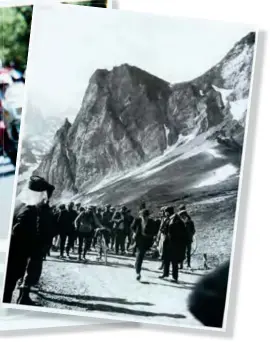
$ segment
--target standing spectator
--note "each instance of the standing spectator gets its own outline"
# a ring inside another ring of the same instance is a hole
[[[104,235],[106,242],[107,247],[109,247],[110,239],[112,232],[113,224],[112,220],[113,214],[110,209],[111,209],[111,205],[109,204],[107,204],[105,210],[102,215],[102,225],[106,228],[106,232],[105,230]]]
[[[162,207],[160,211],[161,211],[161,218],[159,230],[157,237],[157,241],[159,254],[161,259],[161,264],[159,268],[159,270],[163,270],[164,266],[164,244],[166,236],[165,233],[165,228],[168,222],[169,213],[165,212],[166,208],[167,207]]]
[[[184,223],[177,214],[174,213],[174,207],[168,207],[165,211],[168,217],[168,221],[166,222],[165,231],[165,240],[163,245],[164,251],[163,257],[164,259],[164,266],[163,275],[159,278],[164,278],[169,276],[169,271],[171,263],[172,265],[172,273],[174,282],[178,282],[178,264],[182,262],[185,258],[186,247],[187,243],[187,239],[186,228]]]
[[[101,227],[101,225],[94,214],[92,208],[91,208],[81,211],[81,212],[75,221],[75,226],[77,231],[79,242],[78,254],[78,258],[81,262],[82,258],[82,251],[83,253],[83,259],[86,259],[86,255],[88,250],[89,250],[91,242],[91,237],[93,236],[93,232],[97,227]]]
[[[181,207],[179,212],[178,214],[185,224],[187,233],[187,242],[186,249],[187,267],[190,268],[191,268],[191,249],[193,241],[194,236],[196,231],[195,232],[195,227],[194,223],[189,214],[188,214],[185,206],[184,206],[182,207]],[[183,269],[183,261],[180,265],[180,268]]]
[[[43,238],[44,232],[51,223],[51,209],[49,206],[49,200],[55,188],[42,178],[34,176],[30,178],[29,185],[29,197],[32,201],[21,205],[18,211],[15,210],[16,216],[14,216],[12,233],[10,243],[6,276],[3,301],[10,304],[16,284],[19,279],[24,278],[20,287],[20,295],[17,301],[18,304],[30,305],[34,305],[29,295],[32,286],[34,286],[38,283],[42,270],[44,251],[45,246]],[[36,196],[31,191],[43,193]],[[48,194],[44,197],[45,192]]]
[[[69,214],[67,209],[65,205],[63,204],[59,206],[59,212],[57,221],[59,229],[60,243],[60,258],[64,258],[64,254],[66,243],[67,238],[72,228],[72,224],[69,219]]]
[[[118,254],[119,252],[119,248],[121,249],[121,253],[124,254],[125,250],[125,234],[124,219],[123,215],[119,212],[115,212],[115,214],[113,218],[113,231],[112,233],[115,239],[115,253]]]

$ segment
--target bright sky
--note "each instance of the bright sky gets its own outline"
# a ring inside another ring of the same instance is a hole
[[[34,18],[29,57],[27,78],[28,92],[28,100],[36,107],[42,108],[43,113],[66,115],[67,108],[72,108],[74,112],[69,115],[76,115],[76,111],[80,106],[82,99],[90,78],[96,69],[101,68],[111,69],[115,66],[127,63],[134,65],[170,82],[181,82],[195,78],[220,61],[236,42],[252,30],[250,26],[194,19],[186,19],[174,17],[164,17],[155,15],[125,11],[73,6],[74,5],[58,5],[53,7],[36,6]]]

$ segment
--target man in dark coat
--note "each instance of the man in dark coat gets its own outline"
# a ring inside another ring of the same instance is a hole
[[[29,296],[31,286],[36,285],[39,280],[42,270],[42,266],[45,246],[44,237],[47,228],[51,223],[51,210],[49,206],[49,199],[54,191],[54,187],[48,183],[42,178],[37,177],[30,177],[29,189],[38,192],[47,192],[47,199],[36,198],[32,205],[27,204],[21,205],[18,211],[15,210],[16,216],[14,216],[12,232],[10,242],[4,291],[4,296],[3,301],[10,304],[17,283],[19,279],[23,279],[20,289],[20,295],[17,301],[18,304],[30,305],[34,304]]]
[[[169,276],[170,263],[172,265],[172,273],[174,282],[178,282],[178,265],[185,259],[185,255],[187,242],[187,237],[186,228],[184,223],[177,214],[174,213],[174,207],[168,207],[165,211],[168,217],[168,221],[166,221],[165,231],[165,240],[163,244],[164,249],[163,254],[164,265],[163,274],[160,278],[164,278]]]
[[[112,237],[112,245],[111,247],[112,249],[115,241],[115,253],[117,254],[119,253],[119,249],[121,249],[121,253],[124,254],[125,252],[125,235],[124,218],[122,214],[118,211],[116,211],[112,219],[113,223]]]
[[[72,228],[72,222],[70,222],[69,212],[64,204],[63,204],[58,208],[60,209],[57,220],[60,238],[60,258],[63,258],[64,256],[64,252],[67,238]]]
[[[102,208],[98,207],[97,210],[97,211],[96,215],[99,221],[102,222]]]
[[[137,248],[137,252],[135,264],[136,275],[136,279],[139,280],[141,279],[141,271],[143,260],[147,251],[150,249],[153,243],[156,228],[156,224],[154,220],[150,218],[150,213],[148,209],[144,209],[140,211],[140,217],[134,220],[132,225],[132,229],[135,233],[135,240]]]
[[[101,223],[98,220],[91,207],[83,211],[81,211],[80,215],[76,218],[75,223],[76,230],[78,235],[79,243],[78,252],[79,256],[78,257],[81,262],[82,258],[82,251],[83,253],[83,259],[86,259],[86,255],[89,249],[90,249],[91,241],[94,232],[96,228],[101,227]]]
[[[69,216],[69,222],[67,231],[67,235],[68,241],[66,249],[67,256],[70,257],[70,250],[73,249],[74,249],[74,245],[76,237],[75,222],[76,219],[78,215],[76,209],[75,211],[75,206],[73,202],[70,202],[67,209]]]
[[[191,251],[193,240],[195,233],[196,232],[194,223],[187,211],[185,206],[182,206],[178,214],[185,224],[187,233],[187,244],[186,249],[187,267],[190,268],[191,268]],[[183,269],[183,262],[180,264],[180,268]]]
[[[64,253],[66,242],[67,240],[66,253],[69,258],[70,257],[69,252],[70,254],[70,249],[72,249],[74,245],[75,237],[76,239],[75,227],[74,222],[78,215],[77,211],[74,208],[74,203],[72,202],[68,205],[68,209],[64,204],[60,206],[60,211],[58,214],[58,220],[57,218],[60,238],[60,257],[62,258],[64,257]]]
[[[190,311],[200,322],[206,326],[218,328],[222,328],[223,324],[224,313],[226,301],[228,280],[229,274],[230,263],[231,262],[227,261],[215,270],[202,278],[196,285],[194,289],[189,298],[188,306]]]

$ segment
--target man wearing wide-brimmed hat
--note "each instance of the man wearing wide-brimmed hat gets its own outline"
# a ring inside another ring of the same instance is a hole
[[[42,267],[44,252],[44,248],[47,247],[48,230],[52,225],[52,212],[49,204],[49,200],[55,188],[43,178],[34,176],[29,179],[28,190],[24,192],[24,202],[14,213],[13,225],[9,252],[7,269],[4,292],[4,303],[10,303],[18,280],[22,278],[22,283],[20,287],[20,295],[17,301],[18,304],[30,305],[34,304],[29,296],[31,286],[37,285],[42,271]]]

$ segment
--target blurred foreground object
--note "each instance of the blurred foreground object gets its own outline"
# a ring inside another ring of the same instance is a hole
[[[19,136],[22,109],[24,97],[24,85],[23,76],[20,72],[15,69],[11,67],[2,67],[0,70],[0,155],[8,156],[15,167],[16,163],[16,160]]]
[[[195,287],[189,299],[189,303],[188,304],[190,312],[203,324],[206,326],[213,327],[222,328],[226,300],[228,279],[230,262],[228,261],[212,272],[208,274],[199,281]]]

